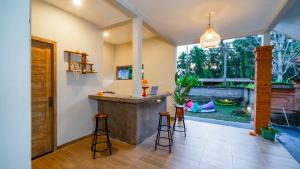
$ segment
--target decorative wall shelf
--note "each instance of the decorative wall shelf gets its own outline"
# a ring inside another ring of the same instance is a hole
[[[93,66],[95,65],[93,63],[89,63],[87,62],[87,58],[88,54],[83,52],[81,53],[76,51],[72,51],[67,50],[63,51],[68,54],[68,67],[67,72],[81,72],[83,74],[94,73],[98,73],[94,70]],[[80,57],[79,59],[75,60],[75,57]]]

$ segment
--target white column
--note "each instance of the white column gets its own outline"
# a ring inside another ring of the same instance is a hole
[[[1,1],[0,10],[1,29],[0,34],[0,47],[1,55],[0,72],[1,76],[0,91],[0,131],[1,137],[0,152],[0,168],[11,169],[31,169],[31,87],[31,39],[30,24],[31,2],[30,0],[15,0],[13,1]]]
[[[135,97],[141,97],[142,93],[142,34],[143,22],[141,18],[137,17],[133,19],[133,38],[132,43],[133,57],[133,61],[132,80],[132,96]]]
[[[269,46],[271,41],[270,34],[270,32],[267,32],[263,34],[262,37],[262,42],[261,46]]]

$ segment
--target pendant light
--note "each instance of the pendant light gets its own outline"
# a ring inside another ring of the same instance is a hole
[[[210,20],[212,13],[207,14],[209,15],[209,22],[208,27],[205,32],[204,32],[200,38],[200,45],[204,48],[214,48],[219,46],[221,39],[220,35],[214,30],[210,22]]]

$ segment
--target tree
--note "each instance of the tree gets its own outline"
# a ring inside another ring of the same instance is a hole
[[[190,54],[191,64],[191,69],[192,67],[191,73],[196,75],[201,78],[209,76],[212,76],[208,74],[211,72],[206,71],[205,63],[206,61],[207,55],[203,49],[198,47],[197,45],[190,50]]]
[[[235,74],[233,74],[233,77],[245,78],[249,78],[253,79],[254,77],[255,70],[254,66],[254,62],[255,58],[254,49],[261,44],[261,39],[257,36],[249,36],[247,37],[235,39],[232,43],[233,47],[233,49],[235,52],[235,57],[233,54],[229,60],[230,66],[229,64],[230,69],[234,69],[230,72],[235,72]]]
[[[203,49],[196,46],[191,49],[189,53],[181,53],[178,59],[178,68],[185,71],[187,73],[196,75],[201,78],[219,78],[223,77],[224,79],[229,78],[248,78],[253,79],[255,72],[255,56],[254,52],[255,48],[261,44],[261,40],[260,36],[249,36],[247,37],[239,38],[221,42],[219,48],[207,49]],[[293,77],[299,73],[299,66],[295,65],[295,58],[300,55],[300,42],[292,39],[284,35],[275,32],[271,32],[271,42],[274,46],[272,64],[272,71],[273,81],[282,82],[289,81]]]
[[[211,78],[220,78],[222,76],[223,70],[223,58],[220,54],[218,49],[216,48],[212,48],[208,50],[208,52],[206,62],[207,71],[208,71],[212,73],[209,73]]]
[[[278,82],[288,81],[293,77],[298,74],[298,69],[294,61],[296,57],[300,55],[300,42],[292,39],[282,34],[273,31],[272,33],[271,31],[271,44],[275,45],[274,46],[273,51],[272,67],[272,71],[273,79]]]
[[[179,71],[190,71],[188,70],[190,67],[190,59],[187,53],[184,52],[180,53],[180,54],[178,58],[177,65],[177,69],[178,67]]]

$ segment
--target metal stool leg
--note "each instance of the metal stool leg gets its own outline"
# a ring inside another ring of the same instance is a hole
[[[177,112],[175,112],[175,116],[173,124],[172,132],[172,136],[173,136],[175,129],[177,117]]]
[[[93,159],[95,159],[96,152],[96,148],[98,135],[98,118],[96,118],[96,124],[94,136],[95,138],[93,146]]]
[[[173,144],[173,138],[171,124],[171,118],[172,117],[168,116],[168,122],[170,135],[171,139],[171,143]]]
[[[95,129],[93,134],[93,138],[91,147],[91,151],[93,151],[93,149],[95,142],[96,135],[97,129],[97,118],[96,120]]]
[[[172,140],[172,136],[170,126],[170,116],[167,116],[167,122],[168,124],[167,123],[168,127],[167,131],[168,129],[168,134],[169,148],[169,153],[171,153]]]
[[[159,118],[159,123],[157,129],[157,135],[155,143],[155,152],[157,150],[157,146],[159,143],[160,134],[161,126],[162,117],[160,115]]]
[[[183,119],[183,123],[185,138],[186,136],[186,128],[184,115],[182,119]]]
[[[157,146],[168,147],[169,149],[169,153],[171,153],[171,149],[173,142],[171,128],[170,116],[169,114],[167,115],[161,115],[160,113],[159,119],[159,123],[157,129],[158,131],[157,136],[155,142],[155,150],[157,150]],[[160,143],[160,139],[168,139],[168,144],[166,145],[161,145]],[[167,132],[167,137],[165,136],[161,136],[163,137],[159,136],[162,135],[159,133],[163,131],[163,132]],[[164,123],[163,124],[164,117],[166,117],[166,122]],[[166,128],[166,129],[164,128],[165,126]]]
[[[107,147],[109,150],[110,156],[112,153],[111,146],[110,137],[109,139],[109,134],[108,125],[107,118],[105,118],[105,127],[107,142]]]

